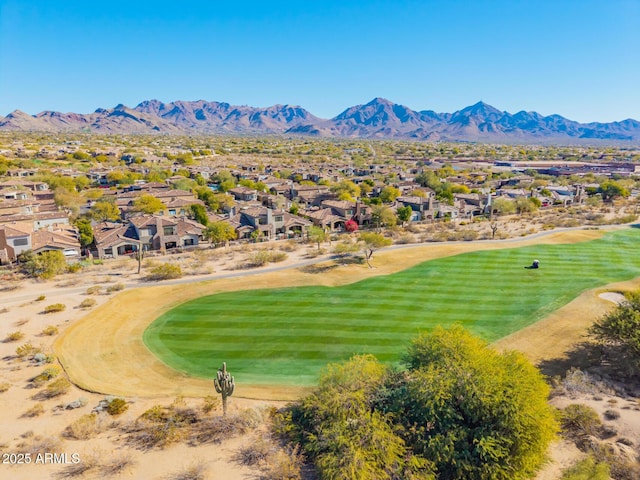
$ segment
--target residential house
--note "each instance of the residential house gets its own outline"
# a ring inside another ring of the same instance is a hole
[[[257,200],[258,196],[258,192],[256,190],[242,186],[229,189],[229,193],[233,196],[236,201],[252,202]]]
[[[433,220],[438,217],[440,202],[435,200],[435,194],[431,191],[428,192],[426,197],[416,196],[401,196],[396,199],[396,204],[402,204],[402,206],[410,206],[412,210],[418,214],[417,220]]]
[[[156,215],[141,215],[130,218],[127,223],[117,223],[105,222],[94,226],[94,241],[96,253],[99,258],[115,258],[135,252],[140,247],[146,251],[165,251],[175,248],[197,246],[202,239],[205,226],[185,217],[176,217],[172,218]]]
[[[257,230],[259,238],[273,239],[297,237],[305,235],[308,229],[312,224],[310,221],[282,210],[275,210],[265,207],[250,207],[240,209],[239,213],[228,219],[229,223],[235,228],[239,239],[246,238],[252,238]]]
[[[34,232],[32,236],[32,251],[37,254],[47,251],[60,251],[68,260],[80,258],[81,254],[78,230],[71,226],[64,227],[61,226],[49,229],[41,229]]]
[[[355,202],[336,200],[323,200],[319,208],[312,208],[304,211],[304,215],[312,221],[317,226],[330,229],[332,231],[342,231],[347,220],[353,220],[357,222],[359,226],[365,226],[371,224],[371,212],[369,207],[360,202]]]
[[[16,261],[18,255],[25,251],[32,249],[32,244],[31,237],[32,229],[29,224],[21,223],[8,224],[0,225],[0,264],[3,264]]]

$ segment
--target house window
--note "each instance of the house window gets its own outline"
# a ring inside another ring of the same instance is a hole
[[[107,255],[113,255],[113,251],[112,247],[111,247],[104,249],[104,254]]]
[[[274,219],[277,222],[282,222],[283,220],[283,216],[275,216]]]
[[[174,209],[170,209],[169,212],[170,215],[174,215],[175,216],[176,214],[176,210]]]
[[[173,235],[175,234],[174,227],[163,227],[164,235]]]
[[[351,210],[346,210],[346,215],[349,216],[353,215],[353,210],[349,209]]]
[[[195,245],[195,242],[193,238],[186,238],[188,239],[184,239],[184,246],[191,246]]]
[[[13,245],[16,246],[24,246],[28,245],[28,239],[24,238],[19,238],[21,239],[16,239],[13,241]]]

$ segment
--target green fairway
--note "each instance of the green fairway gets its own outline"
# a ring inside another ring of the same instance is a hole
[[[459,323],[490,342],[525,327],[564,305],[587,289],[640,276],[640,229],[631,228],[605,234],[602,239],[567,245],[543,245],[469,253],[430,261],[392,275],[375,277],[342,287],[304,287],[245,291],[207,296],[186,303],[166,313],[151,324],[145,332],[144,340],[149,349],[172,368],[198,376],[211,377],[224,360],[238,381],[246,383],[311,385],[315,383],[319,370],[328,363],[345,359],[356,353],[371,353],[384,362],[397,362],[412,337],[439,324],[444,325]],[[541,268],[537,270],[524,269],[535,259],[539,259]]]

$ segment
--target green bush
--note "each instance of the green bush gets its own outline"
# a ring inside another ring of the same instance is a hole
[[[49,279],[59,274],[66,272],[68,266],[65,258],[62,252],[58,251],[46,251],[39,254],[34,254],[30,249],[19,256],[19,260],[23,272],[32,277],[44,279]]]
[[[61,377],[48,384],[42,392],[40,392],[39,397],[47,399],[56,397],[64,394],[68,392],[71,388],[71,384],[65,377]]]
[[[182,277],[183,273],[179,265],[170,263],[163,263],[156,266],[152,267],[149,273],[145,278],[149,281],[155,281],[171,279],[176,279]]]
[[[45,300],[45,295],[41,295],[39,296],[34,300],[37,302]]]
[[[558,427],[553,410],[547,403],[549,389],[539,371],[519,353],[499,353],[458,326],[447,330],[438,328],[429,335],[421,335],[410,346],[405,361],[409,368],[405,371],[390,371],[371,356],[357,356],[344,364],[328,366],[321,377],[318,387],[312,394],[274,417],[274,431],[295,443],[301,443],[304,452],[313,462],[323,478],[391,479],[396,478],[410,479],[479,480],[492,478],[521,480],[531,477],[544,461],[549,444],[555,437]]]
[[[79,262],[78,262],[68,265],[67,270],[70,273],[76,273],[83,269],[83,265]]]
[[[60,374],[60,370],[57,366],[52,366],[46,368],[43,372],[38,375],[31,380],[36,386],[42,385],[44,383],[56,377]]]
[[[44,413],[44,408],[42,404],[38,403],[26,411],[21,416],[24,418],[33,418],[38,416]]]
[[[31,358],[42,351],[40,347],[35,347],[30,343],[28,342],[16,348],[16,356],[19,358]]]
[[[637,333],[640,329],[640,292],[625,294],[625,301],[594,323],[588,332],[603,347],[610,359],[610,363],[617,366],[623,376],[634,376],[640,372],[640,337]]]
[[[85,309],[90,308],[96,305],[96,300],[92,298],[89,298],[84,300],[79,304],[79,308]]]
[[[608,480],[610,477],[610,470],[608,464],[604,462],[596,462],[593,456],[589,456],[564,471],[561,480]]]
[[[18,341],[24,338],[24,333],[20,331],[14,331],[16,332],[9,333],[5,339],[4,342],[11,342]]]
[[[577,441],[587,436],[598,436],[602,426],[602,422],[597,412],[592,408],[583,404],[571,404],[562,410],[560,414],[560,421],[563,433],[567,437],[575,441]]]
[[[56,335],[59,331],[57,327],[52,325],[44,328],[41,333],[43,334],[41,335],[51,336]]]
[[[121,283],[117,283],[113,285],[108,286],[106,290],[107,293],[112,293],[120,291],[124,289],[125,287],[125,285]]]
[[[98,285],[94,285],[96,286],[89,287],[86,292],[87,295],[93,295],[100,294],[102,290],[102,286]]]
[[[106,410],[110,415],[115,416],[119,415],[127,410],[129,406],[125,400],[121,398],[114,398],[109,401],[107,405]]]
[[[66,305],[65,305],[61,303],[55,303],[57,304],[52,304],[45,307],[43,311],[46,314],[59,312],[63,311],[66,309]]]

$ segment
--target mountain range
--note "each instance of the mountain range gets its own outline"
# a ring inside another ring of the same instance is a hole
[[[382,98],[376,98],[367,104],[350,107],[332,119],[319,118],[297,105],[276,105],[264,108],[231,105],[227,103],[200,101],[175,101],[167,104],[156,100],[143,101],[133,109],[121,104],[111,109],[101,108],[90,114],[65,113],[45,111],[33,116],[16,109],[5,117],[0,116],[0,131],[89,132],[99,133],[164,134],[278,134],[324,137],[410,139],[437,141],[484,141],[502,143],[551,143],[556,142],[587,143],[591,141],[608,141],[640,143],[640,122],[632,119],[608,123],[581,123],[556,115],[544,116],[538,113],[521,111],[511,114],[481,102],[452,113],[439,113],[429,110],[417,111]]]

